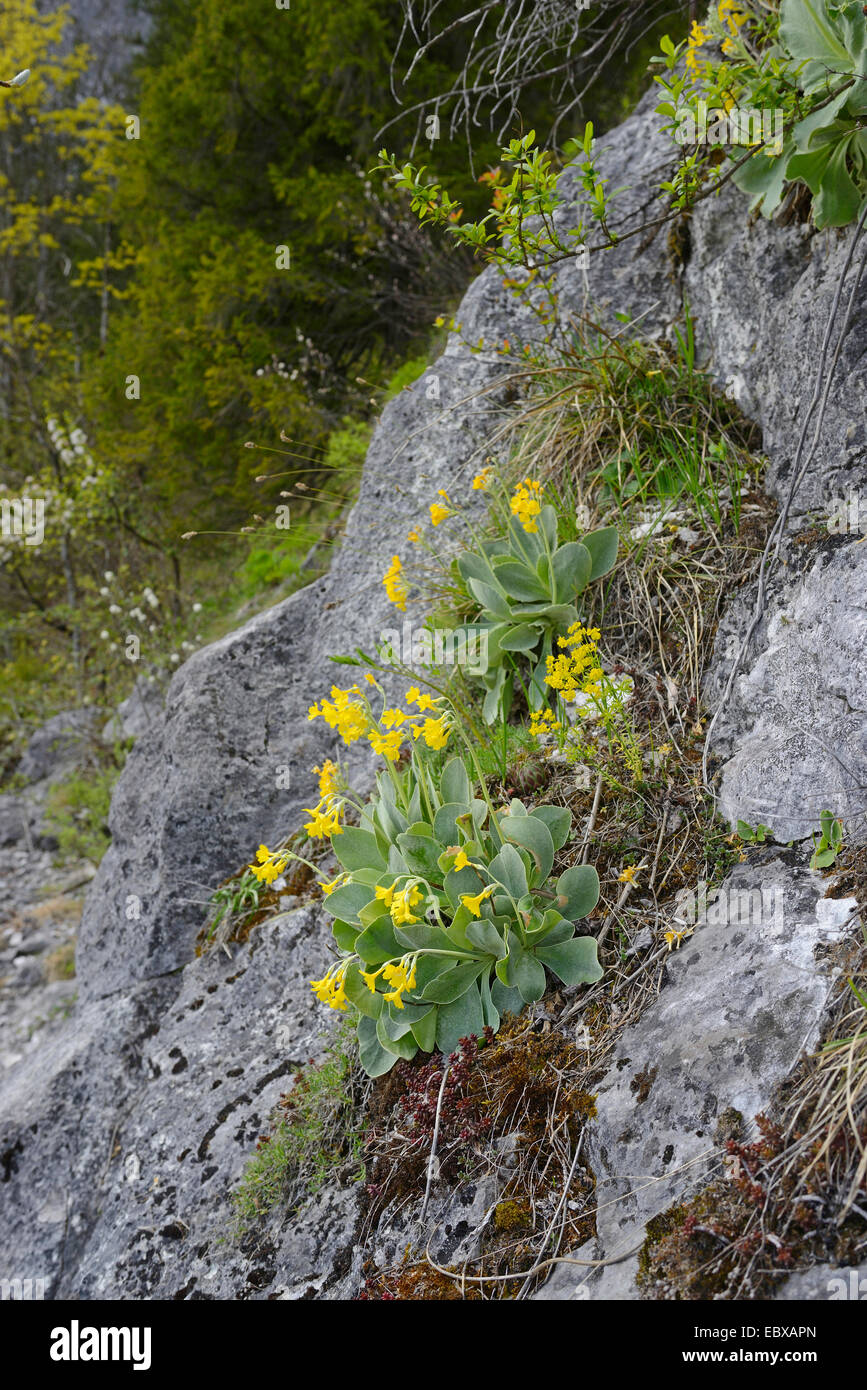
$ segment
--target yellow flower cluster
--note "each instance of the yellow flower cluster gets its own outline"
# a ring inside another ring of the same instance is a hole
[[[375,983],[380,974],[392,987],[389,992],[384,993],[383,998],[400,1009],[405,1008],[402,995],[416,986],[416,969],[417,955],[409,955],[396,962],[387,962],[372,972],[361,971],[362,977],[370,990],[375,993]]]
[[[430,505],[430,517],[432,525],[435,527],[454,513],[453,509],[438,503],[434,503]]]
[[[278,878],[285,868],[288,860],[280,851],[271,852],[265,844],[260,844],[256,854],[256,863],[250,865],[253,874],[259,881],[270,885]]]
[[[450,727],[447,714],[439,712],[438,707],[440,700],[421,693],[417,687],[411,687],[406,693],[405,698],[408,705],[416,705],[419,715],[428,712],[438,717],[425,719],[422,724],[412,723],[411,728],[413,737],[416,741],[421,735],[428,747],[436,751],[444,747],[448,742]],[[404,716],[409,719],[416,716]]]
[[[449,735],[449,727],[446,714],[442,714],[436,719],[429,718],[424,720],[423,725],[412,725],[413,738],[417,740],[421,735],[429,748],[433,750],[439,750],[447,746]]]
[[[402,890],[397,888],[397,878],[388,888],[381,886],[375,887],[375,895],[378,900],[383,901],[390,911],[393,924],[399,926],[414,924],[421,920],[412,914],[411,910],[423,901],[424,896],[411,880]]]
[[[741,7],[736,0],[720,0],[718,7],[718,20],[728,28],[730,36],[725,39],[722,44],[722,49],[725,54],[730,55],[736,52],[736,45],[734,41],[739,35],[739,30],[750,16]]]
[[[586,694],[600,698],[602,694],[601,682],[603,675],[599,662],[597,644],[601,636],[600,629],[587,629],[577,622],[570,626],[566,637],[558,639],[558,644],[563,650],[557,655],[549,655],[546,664],[546,683],[560,692],[562,699],[571,703],[579,689]]]
[[[561,722],[556,719],[553,711],[547,708],[540,711],[532,711],[531,716],[530,732],[533,737],[551,733],[561,728]]]
[[[541,481],[532,479],[528,477],[516,487],[510,502],[511,511],[520,521],[525,531],[529,533],[535,533],[538,529],[536,518],[541,510],[542,504],[543,485]]]
[[[329,971],[323,979],[311,981],[311,986],[318,999],[332,1008],[346,1012],[348,1005],[345,993],[345,977],[349,962],[342,962]]]
[[[354,686],[345,691],[332,687],[330,700],[324,699],[309,708],[308,719],[324,718],[329,727],[337,729],[347,745],[366,735],[375,752],[393,762],[399,759],[403,737],[402,726],[406,725],[416,741],[421,736],[430,749],[440,749],[446,746],[450,732],[449,716],[438,709],[440,701],[422,694],[416,686],[407,691],[406,702],[417,706],[417,713],[408,714],[396,707],[383,710],[379,722],[375,720],[366,701],[361,696],[360,687]],[[434,717],[419,719],[426,712],[430,712]]]
[[[687,68],[697,74],[699,70],[699,62],[696,54],[698,49],[709,43],[710,35],[705,33],[698,22],[694,19],[688,41],[688,46],[685,61]]]
[[[323,798],[336,792],[340,789],[341,782],[339,768],[330,760],[326,760],[321,768],[317,766],[312,769],[318,775],[320,796]]]
[[[309,708],[308,721],[322,717],[331,729],[336,729],[347,745],[362,737],[367,731],[368,717],[364,706],[349,697],[362,694],[358,686],[352,686],[346,691],[339,690],[336,686],[332,686],[330,701],[324,697],[321,701],[321,709],[315,704]]]
[[[304,824],[304,829],[310,838],[329,838],[334,835],[344,833],[339,821],[343,803],[331,797],[322,799],[316,808],[305,808],[312,819]]]
[[[409,592],[407,584],[403,576],[402,564],[399,556],[395,554],[382,582],[385,587],[388,598],[397,606],[400,611],[406,611],[406,602]]]

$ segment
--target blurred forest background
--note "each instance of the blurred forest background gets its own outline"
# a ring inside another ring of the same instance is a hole
[[[572,0],[476,4],[447,0],[293,0],[287,10],[265,0],[149,0],[128,8],[130,32],[146,35],[142,45],[88,44],[88,3],[54,9],[49,0],[11,0],[0,7],[2,78],[29,67],[30,81],[0,95],[0,497],[46,499],[45,538],[39,546],[0,536],[0,774],[7,786],[25,736],[56,711],[90,704],[111,709],[141,675],[162,680],[193,650],[324,568],[359,473],[373,423],[386,398],[419,376],[445,338],[435,320],[451,313],[477,266],[441,236],[421,231],[406,205],[372,171],[380,147],[422,159],[476,217],[491,201],[484,173],[498,164],[500,141],[534,128],[556,148],[593,118],[598,134],[624,117],[647,83],[646,66],[661,33],[681,29],[688,5],[602,0],[587,13]],[[508,52],[512,75],[492,80],[512,11],[526,47]],[[288,530],[275,524],[281,494],[298,484]],[[256,484],[256,475],[298,469],[292,477]],[[425,138],[431,113],[442,121],[439,139]],[[277,265],[280,246],[289,247],[289,268]],[[130,633],[139,639],[138,660],[130,660]]]

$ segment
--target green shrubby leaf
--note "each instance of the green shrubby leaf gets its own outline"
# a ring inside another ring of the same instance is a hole
[[[345,827],[342,834],[333,836],[332,846],[339,863],[347,870],[371,868],[382,872],[386,866],[386,861],[377,844],[375,836],[370,832],[353,827]]]
[[[523,862],[514,846],[508,843],[503,845],[499,852],[489,864],[489,872],[493,880],[503,885],[507,892],[516,900],[524,896],[528,889],[526,871]]]
[[[558,879],[556,887],[557,894],[556,905],[563,915],[573,921],[583,918],[595,907],[599,897],[599,878],[594,867],[587,865],[579,865],[566,870]]]
[[[382,1011],[384,1004],[382,995],[371,991],[361,977],[360,969],[357,964],[353,962],[348,966],[344,979],[344,989],[347,998],[361,1014],[369,1018],[377,1019]]]
[[[359,1020],[357,1031],[360,1060],[367,1074],[375,1078],[388,1072],[398,1059],[397,1054],[387,1051],[378,1040],[376,1020],[363,1015]]]
[[[581,542],[591,555],[591,570],[588,583],[600,578],[613,568],[617,559],[619,540],[617,529],[613,527],[608,527],[586,534]]]
[[[592,558],[588,549],[581,542],[570,542],[560,547],[553,556],[552,566],[554,579],[554,598],[558,604],[565,604],[585,588],[590,579],[592,567]]]
[[[380,1046],[387,1052],[391,1053],[397,1058],[408,1060],[414,1056],[418,1049],[418,1045],[409,1028],[397,1038],[390,1037],[387,1025],[389,1021],[387,1013],[384,1009],[375,1023],[376,1038]]]
[[[323,900],[323,905],[328,912],[345,921],[358,921],[358,913],[367,904],[374,900],[372,888],[360,883],[352,882],[340,886]]]
[[[567,808],[550,805],[543,805],[533,809],[532,814],[536,818],[542,820],[549,830],[555,850],[562,848],[568,838],[571,827],[572,819],[571,813]]]
[[[487,963],[474,961],[466,964],[459,964],[430,982],[424,989],[422,996],[425,1000],[440,1004],[449,1004],[458,999],[469,989],[474,986],[483,970],[489,970]]]
[[[443,770],[441,782],[441,788],[444,804],[456,804],[467,805],[471,800],[473,788],[463,761],[460,757],[454,757],[447,762]]]
[[[574,937],[570,940],[538,947],[535,952],[539,961],[546,965],[567,985],[573,985],[581,983],[593,983],[602,977],[603,972],[598,960],[596,939],[592,937]]]
[[[396,938],[390,917],[386,919],[380,918],[358,936],[355,943],[355,951],[366,964],[375,966],[402,956],[405,949]]]
[[[501,830],[506,839],[515,843],[528,851],[535,866],[535,870],[531,880],[535,886],[541,886],[547,879],[553,866],[554,852],[554,845],[547,827],[541,819],[529,816],[514,816],[510,815],[499,819]]]
[[[451,1004],[439,1006],[437,1012],[436,1044],[446,1056],[455,1051],[462,1036],[479,1036],[485,1027],[479,987],[476,983],[458,999]]]

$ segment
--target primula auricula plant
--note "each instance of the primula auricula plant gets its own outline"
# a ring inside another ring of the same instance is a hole
[[[599,897],[599,877],[590,865],[576,866],[551,881],[554,856],[568,838],[572,814],[560,806],[527,807],[517,799],[499,813],[492,806],[473,750],[448,702],[408,690],[405,709],[386,707],[382,688],[369,678],[383,707],[375,714],[369,696],[357,685],[311,707],[310,718],[325,717],[349,744],[362,736],[382,746],[386,764],[370,800],[361,806],[348,790],[327,792],[307,827],[328,834],[343,872],[323,889],[340,958],[312,988],[323,1003],[355,1015],[361,1061],[368,1074],[378,1076],[419,1050],[452,1052],[462,1036],[499,1028],[501,1016],[541,997],[546,986],[546,967],[568,985],[601,978],[595,938],[575,936],[575,923],[592,911]],[[466,746],[443,766],[439,751],[454,738]],[[358,827],[339,823],[346,803],[357,807]],[[410,760],[399,767],[403,740],[408,732],[413,742]],[[278,870],[296,855],[283,848],[271,856]],[[331,832],[315,819],[330,816]],[[258,872],[270,872],[269,862],[259,862]]]
[[[530,711],[541,711],[546,701],[545,680],[557,638],[580,621],[575,601],[587,585],[609,572],[616,562],[618,547],[617,529],[611,526],[585,535],[581,540],[559,544],[557,511],[546,502],[543,481],[527,477],[510,494],[486,469],[474,482],[489,495],[491,516],[500,527],[493,539],[475,540],[474,547],[459,554],[456,564],[467,599],[479,605],[479,614],[472,619],[472,630],[487,633],[487,671],[481,676],[486,692],[482,711],[487,724],[506,718],[517,681],[522,684]]]
[[[703,23],[694,23],[687,41],[676,47],[668,37],[662,41],[664,73],[656,77],[667,97],[656,109],[669,118],[673,135],[686,151],[674,179],[662,186],[673,194],[675,208],[687,206],[700,188],[709,156],[720,146],[739,164],[732,178],[768,218],[779,208],[788,184],[803,181],[813,194],[813,219],[818,227],[846,225],[860,215],[867,188],[867,20],[860,0],[837,4],[827,0],[783,0],[777,12],[753,0],[716,0]],[[748,159],[742,146],[759,146]]]

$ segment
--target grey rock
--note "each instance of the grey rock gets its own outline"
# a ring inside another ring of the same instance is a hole
[[[783,499],[788,490],[797,439],[814,389],[821,348],[840,274],[852,243],[853,230],[820,232],[795,224],[783,227],[746,217],[743,196],[730,184],[720,195],[699,205],[690,223],[690,253],[684,276],[684,290],[697,326],[697,348],[709,361],[716,379],[762,429],[764,450],[769,461],[766,485],[772,494]],[[833,499],[863,489],[867,451],[863,357],[867,316],[862,298],[856,305],[854,321],[845,340],[815,455],[794,500],[793,525],[811,512],[828,510]]]
[[[99,711],[91,708],[83,708],[77,710],[63,711],[49,720],[32,735],[16,769],[16,775],[26,783],[38,783],[46,780],[55,781],[75,769],[85,766],[92,759],[94,742],[98,737],[97,730],[102,721]]]
[[[289,1090],[299,1065],[321,1054],[329,1032],[308,983],[327,963],[326,934],[318,909],[307,907],[268,922],[229,960],[220,952],[195,960],[182,974],[79,1008],[74,1024],[22,1060],[0,1085],[0,1147],[9,1180],[0,1185],[0,1266],[33,1271],[48,1279],[52,1297],[109,1298],[259,1297],[278,1289],[317,1290],[340,1274],[356,1218],[354,1192],[329,1193],[296,1219],[280,1212],[243,1251],[233,1238],[232,1192],[280,1094]],[[55,1110],[51,1165],[41,1165],[45,1102]]]
[[[39,817],[34,811],[31,800],[25,797],[9,793],[0,794],[0,849],[8,848],[21,842],[32,843]]]
[[[415,1259],[424,1259],[426,1249],[439,1264],[459,1266],[479,1255],[483,1233],[499,1198],[499,1186],[494,1178],[485,1178],[479,1181],[462,1182],[454,1190],[437,1192],[435,1183],[423,1220],[419,1201],[407,1204],[405,1200],[386,1209],[377,1223],[371,1259],[378,1268],[385,1269]]]
[[[743,1116],[748,1135],[755,1115],[765,1109],[804,1049],[815,1045],[835,970],[826,958],[856,906],[853,899],[823,898],[824,881],[816,874],[775,857],[758,866],[742,865],[735,869],[681,948],[670,954],[662,994],[621,1037],[597,1098],[597,1118],[588,1131],[588,1156],[597,1177],[597,1233],[605,1259],[621,1257],[643,1242],[646,1221],[709,1181],[721,1159],[713,1134],[722,1111],[733,1108]],[[635,1298],[636,1260],[623,1259],[587,1278],[592,1298]]]
[[[864,840],[867,793],[867,615],[863,602],[867,579],[867,552],[857,540],[830,541],[800,575],[785,571],[771,593],[767,613],[738,675],[713,740],[713,752],[724,760],[719,788],[719,809],[733,825],[737,819],[769,825],[779,843],[802,839],[818,828],[821,811],[828,809],[841,816],[849,837]],[[706,683],[709,702],[716,705],[729,673],[733,657],[749,621],[756,591],[751,588],[746,600],[728,611],[717,635],[716,658]]]
[[[115,712],[105,725],[102,732],[103,741],[111,745],[122,739],[138,738],[161,717],[164,705],[163,691],[155,681],[140,678],[127,698],[119,704]]]

